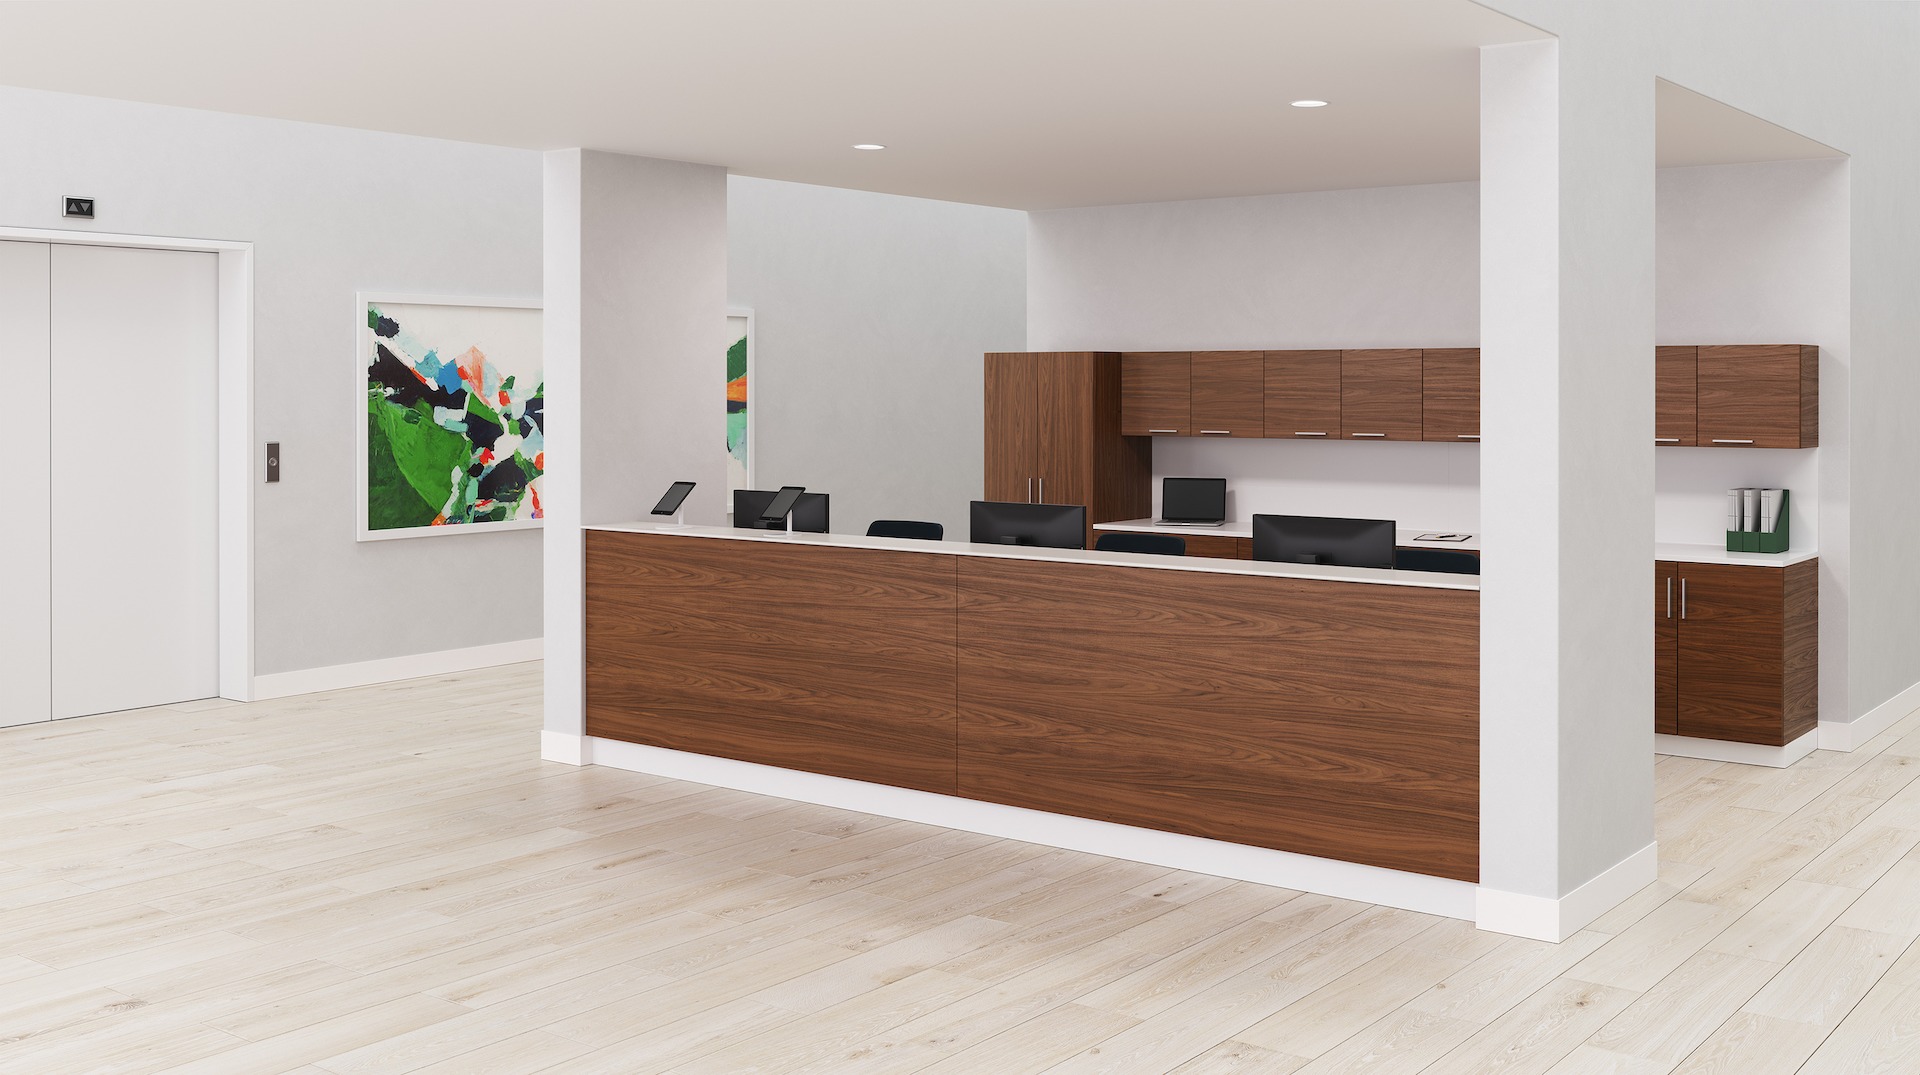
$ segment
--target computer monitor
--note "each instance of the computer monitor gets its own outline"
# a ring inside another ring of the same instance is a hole
[[[778,528],[779,524],[764,524],[759,520],[778,491],[741,489],[734,491],[732,521],[734,528],[766,529]],[[796,532],[827,533],[829,528],[829,496],[822,493],[804,493],[799,496],[790,517],[792,530]]]
[[[1322,564],[1353,567],[1392,568],[1394,561],[1396,525],[1395,521],[1272,515],[1254,515],[1252,523],[1252,552],[1254,560]]]
[[[1161,521],[1170,524],[1203,525],[1219,525],[1226,519],[1226,478],[1186,478],[1168,477],[1163,479]]]
[[[1084,506],[975,501],[970,504],[970,540],[975,543],[1002,544],[1068,549],[1084,549],[1086,540],[1086,510]]]

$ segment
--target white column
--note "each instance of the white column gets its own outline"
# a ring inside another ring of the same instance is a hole
[[[548,505],[544,548],[545,710],[542,757],[579,764],[587,760],[583,742],[582,525],[641,519],[674,479],[699,483],[686,505],[687,521],[709,525],[725,522],[726,171],[722,168],[583,150],[546,153],[544,266]]]
[[[1654,877],[1652,763],[1653,381],[1653,76],[1636,51],[1538,41],[1482,49],[1481,213],[1482,461],[1482,718],[1480,926],[1550,940],[1564,939]]]

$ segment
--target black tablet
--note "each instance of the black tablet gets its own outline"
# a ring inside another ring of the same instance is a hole
[[[652,510],[653,515],[674,515],[679,511],[682,504],[697,483],[689,481],[675,481]]]

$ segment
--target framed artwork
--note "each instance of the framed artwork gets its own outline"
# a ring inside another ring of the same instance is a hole
[[[727,314],[728,343],[726,361],[727,388],[726,397],[727,475],[727,503],[731,511],[732,491],[753,488],[753,412],[751,394],[753,363],[753,324],[751,311],[735,310]]]
[[[358,539],[364,541],[538,527],[544,516],[544,392],[540,310],[537,303],[360,293],[356,296],[358,328]]]

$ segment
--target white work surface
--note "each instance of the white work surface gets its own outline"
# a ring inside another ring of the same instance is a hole
[[[1230,520],[1220,526],[1188,526],[1156,524],[1152,518],[1094,524],[1095,531],[1148,532],[1181,535],[1211,535],[1234,538],[1252,538],[1251,520]],[[1419,529],[1397,528],[1396,544],[1400,547],[1462,550],[1478,552],[1480,548],[1479,535],[1470,533],[1465,541],[1419,541],[1419,537],[1426,534],[1461,533],[1441,528]]]
[[[871,537],[839,534],[794,533],[725,527],[689,526],[674,528],[646,522],[587,526],[587,530],[782,544],[796,546],[877,550],[1186,571],[1478,591],[1478,577],[1472,575],[1143,554],[1053,549],[1040,547]]]

